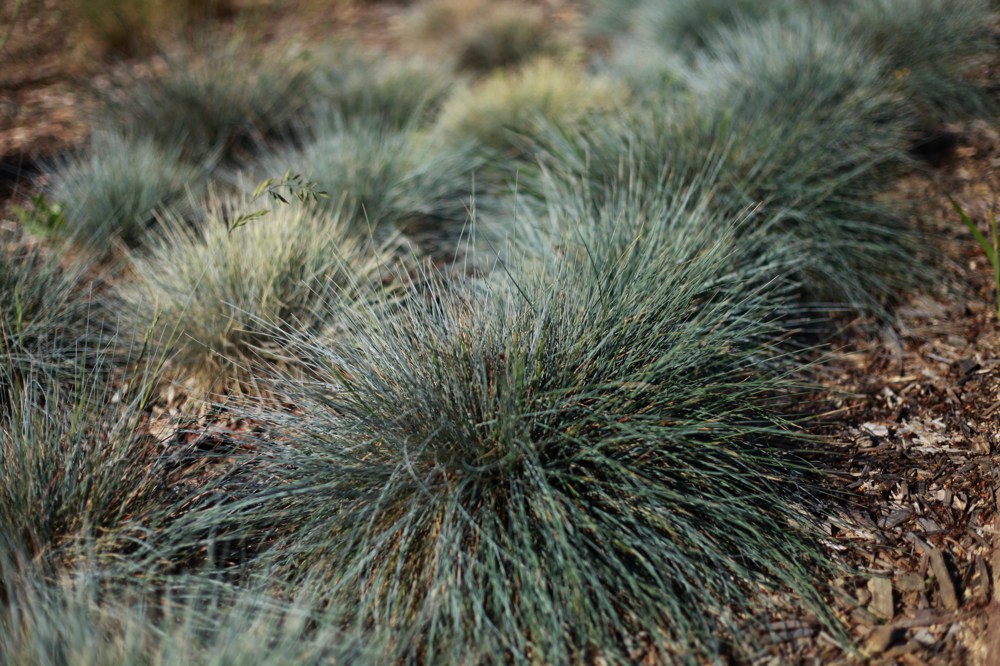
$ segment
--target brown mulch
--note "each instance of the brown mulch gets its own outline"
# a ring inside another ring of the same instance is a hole
[[[828,411],[816,426],[836,450],[841,491],[851,500],[827,524],[830,551],[848,572],[831,583],[833,604],[859,649],[850,653],[812,624],[782,619],[774,634],[780,645],[761,663],[1000,664],[1000,337],[988,262],[950,206],[950,194],[983,225],[990,208],[1000,209],[1000,124],[974,123],[950,128],[959,139],[954,154],[937,169],[928,168],[900,181],[893,195],[914,204],[922,224],[931,225],[939,236],[942,255],[950,260],[948,274],[964,291],[943,288],[904,297],[893,325],[876,326],[870,321],[849,322],[818,370],[820,380],[829,388]],[[25,0],[10,42],[0,52],[0,220],[11,219],[11,206],[26,201],[35,164],[78,145],[87,132],[87,85],[117,63],[89,50],[61,0]],[[268,40],[293,39],[317,43],[336,33],[360,34],[364,43],[391,48],[403,3],[298,1],[277,12],[257,0],[236,2],[260,10],[257,20]],[[570,1],[538,0],[556,16],[572,15]],[[6,2],[0,10],[0,35],[4,34],[12,7]]]
[[[816,628],[776,649],[773,663],[874,664],[1000,664],[1000,377],[1000,336],[989,263],[951,206],[949,194],[984,225],[987,211],[999,204],[1000,133],[992,126],[975,123],[953,129],[959,146],[941,169],[927,169],[903,179],[892,194],[895,200],[914,203],[916,222],[936,235],[951,283],[933,292],[907,295],[898,306],[894,324],[878,326],[871,321],[850,322],[818,369],[819,380],[829,388],[828,411],[816,427],[835,449],[840,490],[848,500],[826,526],[829,553],[851,572],[831,582],[833,605],[858,647],[856,654],[847,652]]]

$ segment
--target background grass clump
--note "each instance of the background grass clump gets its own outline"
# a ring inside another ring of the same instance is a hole
[[[907,165],[909,114],[896,104],[894,80],[885,75],[883,63],[857,42],[811,18],[790,17],[719,33],[715,42],[693,64],[687,78],[699,114],[713,118],[712,134],[728,142],[727,157],[719,175],[719,187],[730,210],[762,203],[765,220],[805,241],[813,273],[803,280],[808,299],[832,300],[862,307],[874,307],[896,289],[914,285],[910,278],[927,278],[914,272],[915,257],[926,256],[910,223],[895,211],[876,205],[876,200]]]
[[[454,83],[446,67],[424,58],[399,59],[368,54],[354,46],[350,46],[316,54],[317,68],[313,73],[315,93],[310,102],[310,115],[305,124],[353,123],[392,129],[401,129],[422,124],[434,116]]]
[[[444,259],[454,256],[467,227],[473,200],[482,209],[488,208],[489,194],[488,184],[477,187],[476,172],[486,159],[471,142],[440,147],[429,135],[406,128],[398,130],[360,123],[319,123],[319,129],[298,148],[275,153],[261,161],[260,173],[281,173],[288,169],[298,170],[330,197],[319,203],[328,209],[337,209],[343,221],[357,237],[381,240],[402,234],[416,243],[416,252]]]
[[[715,41],[715,31],[740,25],[752,26],[754,22],[775,15],[787,13],[800,4],[798,0],[679,0],[667,2],[653,0],[641,3],[634,11],[632,18],[638,36],[647,43],[668,51],[690,54]]]
[[[842,25],[844,30],[864,41],[870,49],[884,59],[889,72],[898,80],[906,101],[913,109],[919,122],[933,129],[936,124],[995,113],[997,108],[995,94],[989,93],[983,82],[975,80],[974,70],[983,63],[982,56],[996,53],[997,46],[990,32],[997,16],[995,5],[987,0],[875,0],[871,2],[848,2],[844,8],[836,7],[841,14],[829,20]]]
[[[436,130],[446,140],[457,142],[474,141],[483,147],[500,153],[498,159],[504,163],[512,156],[530,158],[523,153],[529,149],[540,122],[559,125],[569,130],[589,115],[612,108],[623,94],[607,79],[589,77],[577,67],[543,58],[515,71],[498,72],[464,89],[457,90],[445,103],[437,122]]]
[[[162,147],[146,136],[99,133],[93,137],[86,149],[74,158],[50,167],[48,193],[49,204],[59,205],[61,229],[56,230],[100,255],[110,256],[117,246],[134,247],[142,244],[154,223],[157,213],[169,208],[179,212],[204,188],[204,170],[183,162],[178,148]]]
[[[336,328],[335,307],[347,306],[353,295],[381,285],[380,267],[389,260],[361,237],[350,235],[344,218],[335,211],[321,214],[300,205],[274,207],[263,217],[231,231],[226,224],[253,205],[224,199],[209,204],[204,211],[205,223],[200,231],[178,220],[168,221],[155,247],[131,259],[136,281],[122,284],[120,292],[132,331],[150,330],[180,374],[196,377],[200,385],[211,389],[240,388],[253,389],[254,375],[250,370],[251,360],[264,358],[276,363],[295,363],[275,342],[275,331],[285,328],[322,333]]]
[[[481,74],[500,68],[514,67],[543,56],[554,57],[569,50],[569,42],[558,35],[548,24],[542,11],[536,6],[515,0],[488,1],[484,0],[430,0],[419,4],[413,9],[405,27],[412,40],[424,49],[451,59],[458,70]]]
[[[210,19],[230,16],[235,10],[235,0],[186,0],[167,2],[163,0],[73,0],[67,3],[69,11],[80,19],[85,37],[95,41],[102,49],[121,55],[139,55],[151,52],[161,43],[189,31],[199,29],[204,22]]]
[[[194,162],[230,161],[255,150],[270,139],[290,132],[292,125],[300,120],[314,92],[312,80],[306,71],[304,58],[233,41],[229,43],[186,47],[164,54],[163,67],[150,74],[124,73],[114,78],[112,87],[103,94],[103,111],[95,122],[124,128],[133,133],[148,137],[165,150],[180,150],[183,159]]]
[[[519,185],[526,194],[543,190],[538,179],[572,180],[584,176],[598,205],[609,192],[633,182],[684,189],[694,187],[714,192],[713,203],[725,217],[760,206],[752,224],[787,240],[789,231],[802,245],[808,262],[799,267],[803,302],[833,302],[883,313],[882,304],[896,290],[928,277],[928,264],[919,259],[929,247],[901,212],[876,203],[889,184],[908,167],[910,113],[898,100],[899,89],[880,59],[855,40],[809,16],[796,15],[771,19],[715,32],[715,39],[677,71],[677,83],[667,89],[639,97],[634,108],[608,121],[588,125],[581,131],[562,131],[550,125],[539,135],[540,170],[522,169]]]

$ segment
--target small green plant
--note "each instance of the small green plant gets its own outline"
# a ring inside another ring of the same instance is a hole
[[[329,193],[319,190],[315,184],[303,178],[302,174],[292,174],[289,169],[280,179],[268,178],[259,183],[251,198],[251,203],[257,201],[266,194],[274,204],[278,202],[286,205],[290,204],[289,198],[281,194],[281,189],[286,189],[288,197],[293,197],[301,203],[309,201],[317,202],[321,199],[329,199]],[[269,209],[260,209],[240,214],[226,222],[227,228],[230,233],[251,221],[265,217],[268,213]]]
[[[994,284],[997,308],[997,315],[1000,319],[1000,232],[994,210],[990,210],[988,219],[989,223],[990,238],[986,237],[979,229],[975,222],[954,198],[949,197],[953,207],[973,235],[986,256],[994,272]]]
[[[14,206],[13,211],[18,220],[25,229],[40,236],[51,236],[61,234],[65,229],[66,221],[63,206],[58,203],[50,202],[44,194],[37,194],[31,197],[31,207]]]

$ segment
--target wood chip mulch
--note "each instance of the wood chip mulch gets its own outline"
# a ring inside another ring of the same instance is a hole
[[[909,295],[898,307],[894,324],[878,326],[871,321],[850,322],[819,370],[819,380],[829,388],[829,412],[817,427],[836,451],[834,467],[845,502],[827,522],[829,552],[846,572],[830,583],[832,602],[857,647],[851,652],[807,622],[811,630],[783,641],[761,663],[870,664],[1000,664],[1000,336],[989,263],[951,206],[950,194],[985,227],[987,211],[1000,205],[1000,133],[985,123],[952,128],[960,140],[953,156],[939,169],[929,169],[900,181],[893,196],[914,203],[915,216],[937,236],[952,283],[934,293]]]

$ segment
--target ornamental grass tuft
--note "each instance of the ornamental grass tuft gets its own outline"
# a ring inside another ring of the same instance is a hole
[[[539,123],[556,124],[568,130],[576,126],[588,116],[611,108],[615,99],[620,99],[622,92],[607,79],[587,76],[577,65],[543,59],[529,64],[519,70],[499,72],[466,88],[457,90],[445,103],[438,119],[436,131],[444,140],[461,143],[471,141],[485,148],[498,152],[500,162],[508,162],[511,157],[526,157]]]
[[[678,198],[651,202],[623,197],[630,204],[591,215],[589,202],[567,206],[583,216],[538,224],[530,255],[484,282],[426,284],[387,316],[372,309],[356,311],[341,341],[294,335],[288,344],[310,369],[308,380],[277,376],[278,391],[297,407],[293,413],[262,406],[246,413],[270,435],[255,443],[259,482],[245,498],[215,511],[219,532],[252,525],[277,543],[263,558],[276,579],[298,590],[306,585],[343,614],[343,624],[386,639],[385,661],[412,663],[573,663],[598,657],[613,662],[644,658],[689,661],[751,651],[753,618],[783,594],[826,617],[814,583],[823,561],[808,531],[809,513],[802,507],[812,487],[801,434],[778,416],[780,403],[793,389],[770,318],[783,299],[780,277],[789,260],[744,245],[703,207]],[[732,253],[744,251],[759,256],[756,265],[733,268]]]
[[[170,477],[157,438],[149,433],[146,410],[151,401],[155,370],[142,362],[132,374],[110,381],[111,371],[99,365],[115,359],[99,355],[96,368],[75,362],[75,372],[69,379],[39,366],[30,368],[9,391],[9,408],[0,411],[0,557],[21,556],[51,570],[74,562],[85,549],[97,550],[102,541],[113,541],[127,526],[141,530],[160,498],[168,494]]]
[[[164,666],[225,663],[281,666],[291,664],[376,663],[370,642],[348,634],[324,617],[323,611],[306,599],[281,600],[269,595],[260,582],[234,589],[205,577],[178,576],[161,590],[116,576],[88,561],[48,579],[41,578],[27,565],[0,553],[0,592],[5,602],[0,608],[0,661],[7,664],[61,664],[79,666],[159,663]]]
[[[405,60],[370,55],[356,48],[342,48],[317,56],[317,67],[313,73],[315,94],[310,102],[310,111],[304,122],[308,124],[328,124],[332,121],[359,123],[389,129],[401,129],[423,125],[435,115],[453,84],[445,67],[419,57]]]
[[[417,6],[411,13],[405,25],[411,40],[423,48],[451,61],[458,70],[482,74],[498,68],[518,66],[542,56],[556,56],[566,51],[568,46],[547,23],[545,16],[539,8],[518,0],[430,0]]]
[[[373,237],[379,241],[402,233],[417,243],[418,249],[443,258],[453,254],[468,225],[473,199],[481,209],[489,207],[489,189],[484,185],[480,191],[476,185],[476,173],[486,160],[471,143],[437,144],[432,137],[408,127],[398,130],[356,122],[333,121],[320,123],[314,137],[305,140],[300,148],[274,153],[261,161],[261,173],[279,173],[292,169],[300,172],[330,197],[320,203],[338,210],[344,223],[359,237]]]
[[[251,51],[249,46],[237,42],[220,46],[212,45],[201,51],[190,48],[165,54],[163,66],[150,73],[128,73],[118,76],[104,96],[104,110],[95,122],[124,128],[134,134],[147,136],[165,150],[179,150],[184,159],[198,163],[235,160],[272,138],[286,135],[301,118],[315,92],[305,59],[266,50]]]
[[[853,0],[842,7],[835,5],[826,20],[843,26],[844,31],[864,41],[868,48],[884,59],[889,72],[898,82],[906,99],[925,126],[995,113],[997,104],[984,84],[974,80],[974,70],[987,58],[996,54],[997,47],[989,29],[996,19],[996,5],[988,0]]]
[[[264,358],[276,363],[295,363],[275,341],[273,331],[287,329],[320,333],[336,328],[337,307],[347,306],[356,294],[382,286],[380,269],[389,258],[362,238],[350,235],[344,216],[335,211],[320,213],[299,205],[276,205],[263,217],[231,231],[226,222],[253,207],[245,202],[228,199],[210,202],[204,211],[205,223],[197,230],[180,220],[167,218],[158,243],[147,252],[132,256],[135,281],[122,284],[120,294],[134,331],[153,330],[153,338],[163,345],[175,374],[192,377],[205,388],[253,388],[255,380],[249,366],[250,360]]]
[[[73,379],[81,366],[93,366],[106,344],[110,317],[100,303],[92,297],[93,291],[101,288],[98,282],[89,278],[87,269],[82,262],[66,261],[64,266],[53,252],[22,238],[0,238],[0,414],[10,404],[15,388],[34,373],[44,371],[52,382]]]
[[[120,245],[135,247],[143,243],[158,211],[168,207],[181,208],[204,187],[203,170],[183,162],[177,149],[163,148],[150,139],[140,135],[127,136],[111,133],[95,135],[84,152],[66,162],[52,166],[49,176],[48,199],[61,210],[61,230],[71,239],[104,256],[108,256]]]

